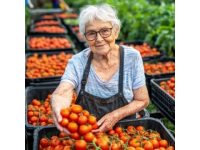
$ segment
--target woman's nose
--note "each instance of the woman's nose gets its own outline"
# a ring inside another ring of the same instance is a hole
[[[97,41],[102,41],[103,39],[99,32],[97,32],[96,42]]]

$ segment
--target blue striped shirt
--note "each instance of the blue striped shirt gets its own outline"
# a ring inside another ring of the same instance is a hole
[[[133,100],[133,90],[137,89],[141,87],[145,84],[145,78],[143,64],[142,58],[139,52],[131,47],[123,46],[124,48],[124,64],[123,85],[123,93],[127,101],[130,102]],[[85,87],[86,92],[87,92],[93,95],[103,98],[107,98],[118,93],[118,86],[119,72],[119,68],[113,77],[109,80],[105,82],[102,81],[96,74],[94,69],[92,65],[91,64],[90,71],[88,77],[87,83]],[[84,50],[75,55],[70,59],[63,75],[61,79],[61,82],[66,81],[74,85],[75,86],[76,94],[78,94],[81,88],[81,82],[86,64],[88,59],[87,54],[91,51],[90,48],[88,48]]]

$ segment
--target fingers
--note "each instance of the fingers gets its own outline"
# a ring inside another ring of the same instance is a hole
[[[55,110],[52,114],[53,121],[59,131],[63,132],[68,135],[71,134],[67,129],[62,127],[62,126],[58,123],[62,121],[62,116],[60,114],[60,109],[55,109]]]
[[[55,109],[55,116],[58,122],[61,122],[62,121],[62,117],[60,113],[60,109]]]
[[[101,126],[104,121],[105,121],[106,117],[105,116],[101,118],[97,123],[98,126]]]
[[[97,124],[99,128],[95,130],[92,130],[93,133],[100,132],[105,132],[110,129],[108,127],[110,126],[110,122],[107,118],[109,117],[105,116],[104,117],[100,119],[97,123]]]

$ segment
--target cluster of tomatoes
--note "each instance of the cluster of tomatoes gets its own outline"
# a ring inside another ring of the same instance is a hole
[[[56,18],[52,15],[43,15],[42,18],[45,19],[51,19]]]
[[[160,82],[160,87],[168,93],[173,97],[175,98],[175,77],[171,77],[169,80]]]
[[[78,139],[81,137],[77,135],[85,135],[93,130],[98,128],[97,123],[97,118],[89,113],[89,111],[85,110],[84,111],[80,105],[72,105],[72,106],[68,108],[62,109],[60,113],[62,117],[62,121],[60,123],[61,126],[66,128],[72,133],[71,135],[74,139]]]
[[[144,69],[147,74],[156,74],[167,73],[174,72],[175,70],[175,62],[167,61],[169,62],[162,63],[164,62],[151,63],[147,63],[149,62],[144,63]]]
[[[62,27],[51,25],[53,26],[38,26],[34,28],[34,31],[39,32],[55,33],[65,33],[65,31]]]
[[[75,31],[79,31],[79,26],[76,26],[72,27],[72,30]]]
[[[145,130],[144,126],[137,126],[135,127],[131,125],[126,128],[119,126],[114,129],[112,129],[105,133],[101,132],[96,133],[92,133],[92,129],[93,130],[98,128],[97,124],[96,117],[91,115],[87,110],[83,110],[80,105],[73,105],[69,108],[63,109],[60,112],[63,118],[59,125],[67,128],[71,133],[70,135],[66,135],[62,132],[57,136],[53,136],[49,139],[46,137],[42,138],[38,146],[39,150],[87,150],[144,150],[175,150],[175,148],[169,145],[167,140],[161,138],[159,133],[155,131],[151,130]]]
[[[38,57],[38,54],[36,53],[32,56],[27,58],[26,65],[26,74],[25,72],[26,77],[31,78],[52,77],[50,76],[62,76],[64,72],[65,68],[68,63],[68,60],[74,55],[72,54],[67,54],[64,52],[59,53],[61,54],[56,55],[54,54],[50,56],[45,55],[47,54],[42,54],[41,57]]]
[[[28,123],[34,126],[42,126],[53,125],[53,121],[51,116],[52,112],[51,108],[50,101],[51,94],[48,94],[46,99],[44,101],[40,101],[36,99],[33,99],[31,104],[28,105],[27,114],[28,119]]]
[[[73,13],[65,14],[67,13],[58,13],[60,14],[55,14],[55,16],[56,16],[63,19],[70,18],[77,18],[79,16],[77,14]]]
[[[120,45],[124,45],[127,46],[132,47],[140,52],[141,56],[144,57],[148,57],[153,56],[160,55],[160,51],[159,51],[155,48],[151,48],[147,43],[143,43],[142,45],[126,44],[125,44],[122,42],[120,42]]]
[[[61,49],[66,48],[71,48],[72,46],[68,39],[59,37],[56,37],[50,38],[42,36],[43,37],[36,37],[30,38],[29,42],[28,43],[30,47],[30,48],[37,49],[46,49],[46,50],[50,49],[63,48]]]
[[[47,97],[43,101],[35,99],[32,100],[31,104],[28,105],[27,111],[28,123],[34,126],[48,126],[53,125],[53,121],[51,115],[52,113],[50,101],[51,94],[48,94]],[[72,104],[74,104],[77,96],[76,95],[74,92],[72,99]]]
[[[33,25],[37,26],[48,25],[59,25],[59,22],[54,20],[45,20],[37,22]]]

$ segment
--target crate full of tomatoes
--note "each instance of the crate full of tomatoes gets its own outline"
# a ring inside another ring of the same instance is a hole
[[[150,97],[151,97],[151,93],[150,80],[153,79],[157,79],[162,78],[171,77],[175,75],[175,58],[165,57],[161,57],[156,59],[143,61],[144,69],[145,72],[146,82]]]
[[[56,127],[46,128],[39,128],[34,131],[34,137],[33,150],[50,149],[75,150],[122,150],[126,149],[131,150],[153,150],[161,148],[168,150],[174,150],[175,142],[174,138],[171,134],[166,128],[159,120],[151,118],[137,119],[136,120],[122,121],[118,122],[114,127],[106,132],[93,133],[92,130],[98,129],[97,121],[95,116],[91,115],[87,110],[83,110],[80,105],[72,105],[71,107],[63,109],[60,112],[62,119],[60,123],[61,126],[67,129],[72,133],[69,135],[67,135],[62,132],[59,132]]]
[[[35,52],[52,51],[66,51],[70,50],[72,51],[75,46],[74,44],[67,36],[63,35],[31,35],[29,37],[28,35],[26,40],[27,50],[30,52]]]
[[[55,80],[60,79],[64,72],[66,66],[67,66],[69,59],[73,56],[74,52],[72,51],[68,51],[64,52],[49,52],[43,53],[45,52],[32,53],[28,53],[26,54],[25,73],[25,79],[27,83],[46,82]]]
[[[147,43],[140,40],[135,40],[137,41],[120,41],[116,43],[119,43],[119,45],[123,45],[127,46],[132,47],[140,52],[141,56],[142,56],[143,60],[148,60],[152,59],[159,58],[165,55],[164,51],[152,46]]]
[[[151,100],[164,116],[169,119],[172,123],[175,123],[175,77],[168,77],[170,78],[152,79],[150,85],[151,83]]]
[[[32,133],[34,129],[38,128],[36,127],[47,126],[54,126],[54,124],[52,118],[52,109],[50,101],[51,94],[54,92],[57,86],[58,85],[43,85],[41,86],[30,86],[26,88],[25,97],[25,117],[26,121],[25,122],[26,128],[29,133]],[[74,104],[76,99],[76,96],[75,91],[72,97],[72,104]]]

